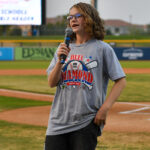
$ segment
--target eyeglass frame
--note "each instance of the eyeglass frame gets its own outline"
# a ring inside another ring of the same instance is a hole
[[[82,14],[78,13],[74,15],[71,15],[67,16],[67,20],[69,21],[73,19],[73,18],[77,19],[83,16]]]

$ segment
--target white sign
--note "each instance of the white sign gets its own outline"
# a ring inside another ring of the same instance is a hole
[[[134,48],[130,48],[128,49],[124,49],[122,55],[122,57],[130,59],[136,59],[140,58],[144,56],[143,50],[141,49]]]
[[[41,14],[42,16],[41,10],[42,12],[42,0],[0,0],[0,25],[41,25],[42,19]]]

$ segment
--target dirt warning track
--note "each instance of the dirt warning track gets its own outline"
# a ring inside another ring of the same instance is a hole
[[[46,75],[46,69],[1,69],[0,71],[0,75]],[[150,68],[139,68],[141,69],[137,68],[124,68],[125,73],[128,74],[141,74],[145,73],[146,74],[150,74]]]

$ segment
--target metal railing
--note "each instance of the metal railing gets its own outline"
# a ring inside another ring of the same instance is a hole
[[[30,45],[35,46],[33,45],[38,46],[44,46],[57,45],[65,40],[53,40],[37,39],[22,39],[20,40],[0,40],[0,45],[1,47],[10,46],[8,45],[13,46],[28,46]],[[135,45],[136,44],[146,44],[150,46],[150,40],[144,39],[141,40],[103,40],[106,42],[111,44],[112,45],[117,46],[119,44],[132,44],[130,45],[134,47]]]

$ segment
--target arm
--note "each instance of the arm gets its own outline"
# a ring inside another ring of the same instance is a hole
[[[58,59],[58,62],[57,60],[56,64],[50,73],[48,77],[48,83],[50,87],[54,87],[58,85],[57,84],[59,81],[61,77],[61,72],[63,64],[60,63],[61,58],[59,57],[63,54],[65,54],[67,57],[70,51],[70,48],[67,47],[65,43],[61,43],[59,48],[58,49],[57,55]]]
[[[61,65],[60,61],[57,61],[56,65],[55,66],[52,70],[48,77],[48,83],[50,87],[55,87],[59,81],[61,76],[62,63]]]
[[[121,79],[116,80],[109,94],[104,103],[98,111],[95,117],[94,122],[94,123],[98,125],[103,124],[107,123],[106,122],[106,119],[108,111],[110,110],[115,101],[120,95],[126,84],[126,82],[125,78],[121,78]]]

